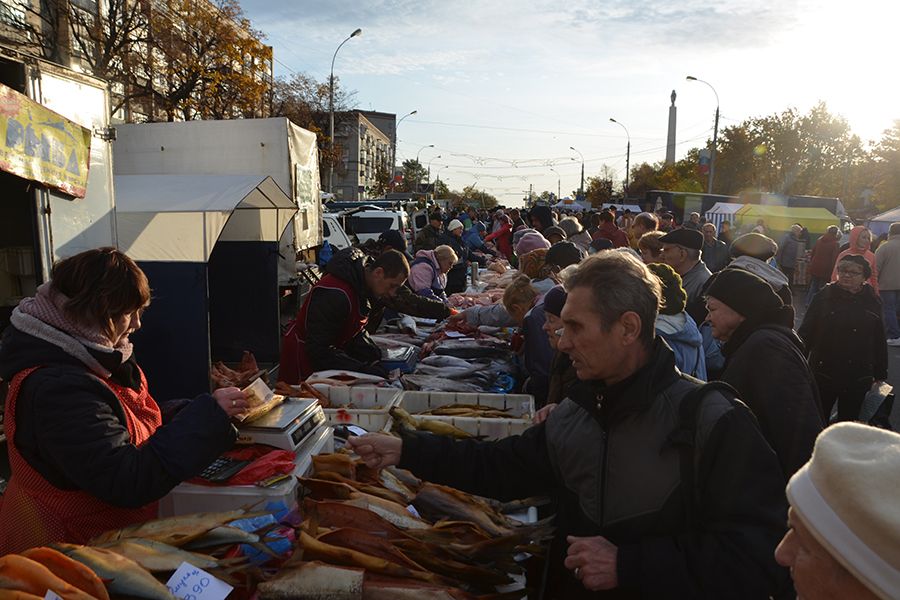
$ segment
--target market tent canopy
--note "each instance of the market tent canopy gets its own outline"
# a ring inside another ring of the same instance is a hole
[[[757,219],[762,219],[769,230],[780,232],[788,232],[794,223],[798,223],[805,227],[813,234],[824,234],[827,228],[832,225],[840,225],[838,217],[826,209],[822,208],[801,208],[781,206],[747,204],[734,213],[737,221],[743,225],[753,224]]]
[[[900,222],[900,208],[895,208],[877,215],[867,221],[867,227],[872,231],[874,238],[888,233],[891,224],[895,222]]]
[[[590,208],[590,205],[586,206],[576,200],[567,197],[554,204],[550,206],[553,208],[578,211],[582,211],[586,210]]]
[[[217,241],[256,241],[277,242],[299,208],[268,175],[116,175],[115,180],[116,207],[119,247],[133,259],[140,261],[207,262]]]
[[[727,220],[733,223],[735,213],[746,205],[740,203],[716,202],[704,215],[708,222],[713,223],[718,230],[722,223]]]

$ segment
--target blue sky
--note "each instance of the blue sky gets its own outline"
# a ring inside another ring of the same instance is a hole
[[[716,100],[708,86],[684,80],[689,73],[714,85],[721,105],[720,129],[744,119],[795,107],[804,112],[821,99],[836,113],[843,115],[863,140],[875,139],[900,116],[900,78],[896,77],[898,4],[892,0],[690,0],[500,1],[348,0],[276,2],[272,0],[242,0],[246,14],[274,48],[276,76],[303,71],[325,81],[334,49],[358,26],[364,34],[347,42],[338,55],[334,72],[348,89],[356,90],[357,108],[405,114],[417,109],[398,129],[398,161],[417,156],[455,190],[474,183],[512,205],[529,189],[556,191],[559,173],[564,197],[578,186],[582,159],[568,148],[573,145],[585,156],[586,176],[596,175],[605,163],[624,180],[626,135],[609,117],[626,125],[631,136],[631,165],[664,159],[670,92],[676,89],[678,110],[677,157],[711,136]]]

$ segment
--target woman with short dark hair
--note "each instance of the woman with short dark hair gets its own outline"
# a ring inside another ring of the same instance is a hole
[[[827,419],[832,413],[833,406],[837,404],[837,421],[858,420],[863,399],[870,389],[881,384],[887,377],[888,362],[881,301],[867,281],[871,276],[871,268],[867,259],[862,255],[846,254],[836,264],[837,282],[827,284],[813,299],[798,331],[805,344],[811,368],[816,378],[823,411]]]
[[[0,347],[0,377],[10,382],[6,402],[5,424],[12,475],[0,506],[0,555],[54,542],[84,543],[104,531],[156,518],[158,500],[181,482],[195,476],[233,445],[237,434],[229,418],[248,408],[243,391],[230,387],[186,401],[158,405],[150,395],[146,379],[135,359],[129,335],[141,327],[141,315],[150,303],[150,288],[146,276],[130,258],[114,248],[99,248],[62,260],[53,267],[52,279],[38,288],[35,297],[23,300],[14,311]]]

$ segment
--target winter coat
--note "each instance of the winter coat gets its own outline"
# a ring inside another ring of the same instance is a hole
[[[415,293],[428,298],[436,299],[446,302],[447,298],[445,291],[447,283],[447,275],[441,272],[439,262],[433,250],[421,250],[416,253],[416,257],[411,266],[408,282],[410,287]]]
[[[482,240],[485,242],[497,241],[495,243],[498,251],[504,255],[508,260],[513,256],[512,237],[512,226],[505,222],[499,229],[488,235]]]
[[[465,243],[470,250],[482,250],[484,247],[484,242],[481,233],[485,231],[484,225],[477,221],[470,230],[465,231],[462,237]]]
[[[568,355],[562,352],[556,351],[553,358],[551,365],[547,399],[547,404],[559,404],[567,397],[572,386],[578,382],[577,374],[571,360]],[[541,408],[536,403],[535,408],[537,409]]]
[[[542,301],[526,313],[521,329],[524,340],[524,366],[529,378],[527,393],[534,395],[536,407],[546,405],[549,386],[551,364],[553,360],[554,352],[549,343],[546,333],[542,329],[546,321],[546,316]]]
[[[414,294],[410,289],[401,286],[393,297],[370,298],[365,281],[365,268],[371,259],[359,248],[350,247],[337,252],[325,267],[325,273],[345,282],[357,299],[353,303],[343,291],[325,286],[316,286],[310,291],[304,304],[309,303],[307,309],[306,330],[303,338],[313,370],[340,369],[375,374],[381,376],[386,374],[379,364],[381,351],[370,338],[368,332],[380,323],[386,308],[401,313],[425,318],[444,319],[450,315],[450,309],[442,302]],[[367,321],[362,331],[348,343],[340,346],[336,344],[352,314],[354,304],[358,306],[360,316]],[[282,350],[282,365],[285,364],[285,345],[283,341]]]
[[[792,318],[785,310],[783,319],[747,319],[737,329],[723,348],[727,363],[720,379],[732,385],[757,417],[761,431],[777,455],[785,478],[789,479],[811,456],[816,437],[823,428],[823,419],[815,380],[804,355],[802,341],[785,323]]]
[[[585,230],[583,230],[566,239],[573,243],[586,253],[586,254],[590,252],[590,245],[592,241],[592,236]]]
[[[772,555],[785,530],[787,503],[784,494],[785,482],[775,458],[746,406],[715,391],[704,394],[702,405],[688,422],[694,446],[677,446],[670,436],[680,428],[679,408],[684,397],[697,386],[678,375],[672,352],[660,341],[654,345],[647,364],[627,379],[609,387],[596,382],[579,382],[545,422],[531,427],[521,435],[490,442],[466,440],[416,433],[404,434],[400,466],[429,481],[445,484],[479,495],[504,500],[551,494],[557,501],[554,538],[549,551],[544,600],[575,600],[605,598],[694,598],[765,599],[788,578],[786,570],[777,566]],[[588,592],[563,564],[570,536],[603,536],[617,547],[618,588],[604,592]],[[683,484],[681,464],[695,464],[692,487]]]
[[[702,261],[698,261],[689,271],[682,276],[682,286],[687,295],[687,299],[686,312],[694,319],[695,323],[700,323],[704,321],[706,317],[706,310],[705,301],[702,295],[702,291],[712,274]]]
[[[866,379],[883,380],[887,378],[888,360],[882,315],[882,303],[870,286],[864,285],[860,292],[854,294],[833,283],[827,285],[813,298],[798,332],[804,342],[809,358],[809,364],[816,377],[836,382],[836,387]]]
[[[614,223],[606,222],[602,222],[596,231],[592,234],[592,240],[603,238],[610,240],[616,248],[622,247],[626,247],[629,245],[628,238],[625,232],[617,227]]]
[[[439,240],[441,235],[441,231],[434,228],[430,223],[421,229],[414,241],[414,251],[417,253],[422,250],[433,250],[440,244]]]
[[[23,370],[41,366],[23,381],[16,403],[15,444],[21,455],[34,470],[52,485],[63,490],[82,490],[110,505],[127,508],[141,507],[160,499],[181,482],[198,475],[219,455],[231,448],[237,438],[237,432],[229,418],[210,394],[203,394],[192,400],[175,400],[159,404],[164,422],[140,448],[131,444],[123,407],[115,393],[76,357],[59,346],[24,332],[11,325],[5,330],[0,351],[0,378],[7,381]],[[120,352],[104,353],[85,346],[88,352],[112,374],[111,382],[138,391],[141,387],[140,371],[134,356],[122,364]]]
[[[805,251],[805,246],[802,240],[796,237],[789,231],[782,239],[776,255],[776,261],[781,267],[789,269],[795,269],[798,261]]]
[[[834,268],[836,259],[838,254],[838,239],[833,235],[826,233],[816,241],[811,252],[809,264],[807,268],[807,273],[812,277],[824,281],[830,280],[831,274]]]
[[[707,376],[703,338],[694,320],[685,311],[675,315],[658,315],[656,323],[656,333],[662,337],[675,354],[675,364],[681,372],[701,380],[707,380]]]
[[[856,249],[856,243],[857,239],[866,228],[863,226],[856,226],[851,231],[849,235],[849,245],[847,249],[838,254],[834,268],[831,277],[831,282],[836,282],[838,277],[837,274],[837,265],[843,257],[849,254],[860,255],[864,257],[870,265],[873,273],[867,282],[877,294],[879,290],[878,274],[879,274],[874,253],[867,249],[861,252]]]
[[[880,245],[875,253],[875,259],[878,276],[878,281],[879,289],[888,290],[900,290],[900,235],[889,236],[888,240]]]
[[[482,255],[476,254],[470,251],[468,246],[463,237],[458,237],[450,233],[444,233],[438,243],[450,246],[456,253],[459,260],[453,266],[447,274],[446,293],[451,294],[461,292],[465,290],[467,286],[467,279],[469,266],[469,262],[476,262],[481,266],[485,266],[487,262],[486,258]]]
[[[726,244],[716,239],[712,244],[704,243],[702,250],[702,260],[709,270],[714,273],[719,271],[727,266],[730,260],[729,250]]]

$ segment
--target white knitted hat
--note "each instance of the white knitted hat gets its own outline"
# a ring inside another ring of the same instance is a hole
[[[447,229],[448,231],[452,231],[458,228],[463,228],[464,226],[462,222],[457,219],[454,219],[449,222]]]
[[[811,460],[792,477],[787,487],[787,496],[793,508],[814,536],[837,561],[880,598],[887,600],[900,600],[900,434],[855,423],[848,422],[834,425],[823,431],[817,439]]]

